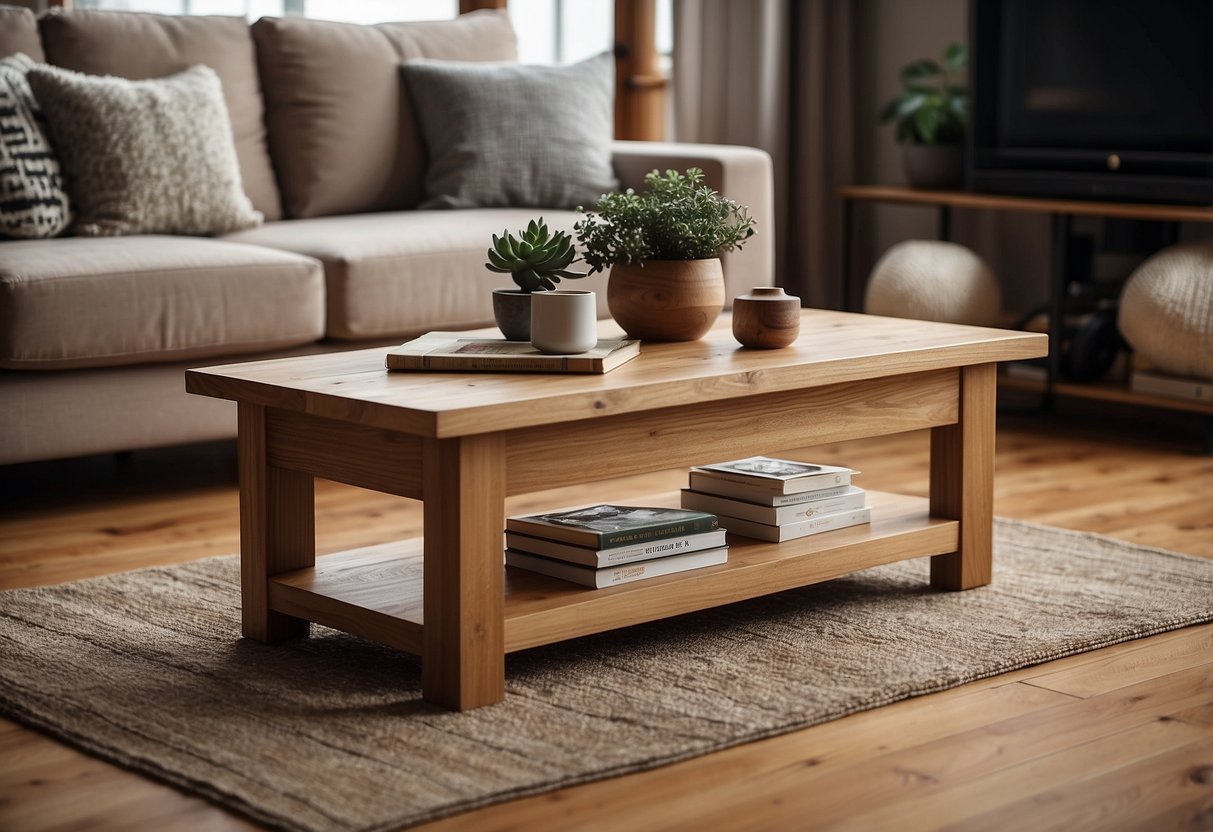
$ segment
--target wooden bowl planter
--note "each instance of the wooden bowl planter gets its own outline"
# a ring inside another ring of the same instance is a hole
[[[695,341],[707,333],[721,312],[726,297],[721,260],[714,259],[648,261],[643,264],[617,264],[612,267],[608,283],[607,298],[611,315],[629,337],[649,341]]]

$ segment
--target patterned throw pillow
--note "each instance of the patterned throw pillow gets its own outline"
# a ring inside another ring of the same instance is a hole
[[[254,209],[243,189],[230,121],[219,77],[210,67],[198,65],[166,78],[135,81],[109,76],[93,76],[49,66],[36,66],[27,73],[29,84],[45,115],[49,134],[59,152],[77,216],[73,229],[80,236],[111,236],[155,233],[193,235],[222,234],[261,224],[262,214]]]
[[[614,106],[614,61],[608,53],[570,66],[500,65],[423,60],[405,62],[401,70],[412,99],[429,154],[423,208],[536,207],[571,209],[595,203],[600,195],[619,186],[610,161]]]
[[[52,237],[65,230],[71,218],[68,196],[64,189],[59,165],[42,125],[42,115],[32,94],[26,76],[36,63],[26,55],[19,53],[0,60],[0,237],[29,239]]]

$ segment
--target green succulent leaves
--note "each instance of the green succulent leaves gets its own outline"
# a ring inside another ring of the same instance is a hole
[[[690,260],[716,258],[723,252],[739,248],[754,234],[754,220],[749,216],[747,208],[725,197],[703,184],[704,174],[700,168],[690,168],[683,174],[671,169],[663,173],[655,169],[645,176],[646,191],[640,195],[631,190],[601,195],[592,213],[574,226],[591,272],[597,272],[617,263],[635,263],[650,260]]]
[[[942,63],[931,59],[918,60],[904,67],[899,75],[904,90],[883,108],[879,115],[881,123],[896,121],[896,137],[898,142],[926,145],[947,144],[959,144],[963,142],[968,120],[968,90],[958,79],[962,77],[968,61],[968,50],[966,44],[952,43],[944,50]]]
[[[551,236],[547,225],[541,219],[530,221],[525,231],[521,231],[517,238],[506,230],[501,236],[492,235],[493,246],[487,250],[488,261],[485,265],[490,271],[510,274],[523,292],[555,289],[561,278],[574,279],[584,277],[585,273],[571,271],[567,268],[577,260],[571,237],[567,232],[559,232]]]

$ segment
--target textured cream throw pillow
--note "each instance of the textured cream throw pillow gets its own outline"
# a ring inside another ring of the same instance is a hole
[[[262,217],[244,193],[229,119],[220,80],[211,68],[198,65],[166,78],[136,81],[109,76],[92,76],[41,64],[28,72],[28,82],[45,115],[48,131],[60,158],[77,217],[71,230],[82,236],[112,236],[146,233],[199,235],[222,234],[260,224]]]

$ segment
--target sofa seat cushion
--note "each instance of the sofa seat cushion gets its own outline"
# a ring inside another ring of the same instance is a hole
[[[120,238],[70,238],[0,243],[0,367],[11,369],[60,369],[199,359],[287,347],[314,341],[324,334],[323,274],[320,264],[310,258],[275,250],[208,239],[155,236],[136,236]]]
[[[492,235],[508,230],[515,234],[540,213],[551,229],[569,231],[580,215],[575,212],[526,209],[473,209],[465,210],[411,211],[284,221],[232,234],[224,239],[253,243],[309,255],[323,261],[326,276],[328,336],[339,340],[407,336],[426,331],[492,325],[491,289],[514,287],[510,276],[490,272],[484,265]],[[599,291],[600,314],[605,314],[605,278],[602,274],[560,285]]]

